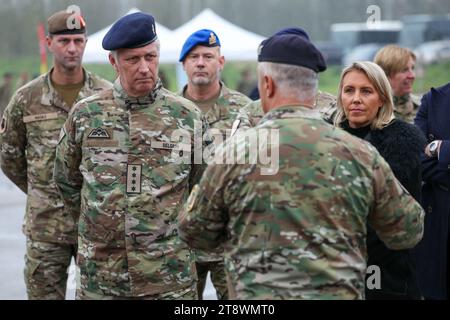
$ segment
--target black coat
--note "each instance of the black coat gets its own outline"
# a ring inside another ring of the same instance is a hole
[[[396,119],[386,127],[380,130],[370,130],[363,138],[371,143],[380,153],[390,166],[395,176],[417,201],[420,201],[421,185],[421,168],[420,155],[426,144],[425,138],[421,131],[416,127],[401,120]],[[411,250],[389,250],[378,237],[373,229],[368,227],[367,243],[368,257],[368,266],[373,265],[379,266],[381,270],[381,289],[366,290],[366,299],[420,299],[421,295],[418,288],[415,265]],[[347,131],[354,134],[349,127],[343,128]]]
[[[420,108],[415,119],[415,123],[426,136],[429,142],[436,140],[442,140],[439,159],[426,157],[423,153],[422,158],[423,179],[424,183],[422,190],[422,205],[426,211],[424,235],[422,241],[416,246],[415,251],[420,288],[426,298],[435,299],[449,299],[449,294],[447,290],[450,282],[448,278],[450,266],[448,264],[449,259],[447,256],[449,252],[448,244],[449,238],[450,191],[450,83],[439,88],[433,89],[423,96]]]

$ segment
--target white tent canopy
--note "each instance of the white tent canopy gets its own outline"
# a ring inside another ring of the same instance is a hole
[[[174,30],[169,41],[161,40],[161,57],[160,61],[163,63],[172,63],[177,61],[183,45],[185,41],[191,34],[200,29],[209,29],[214,31],[218,36],[221,43],[221,50],[227,61],[256,61],[257,55],[257,49],[259,45],[265,38],[259,35],[239,27],[224,19],[215,13],[210,9],[205,9],[191,20]]]
[[[160,63],[177,63],[181,49],[186,39],[194,32],[200,29],[212,29],[218,36],[222,46],[222,51],[227,61],[256,61],[257,53],[257,49],[264,37],[241,28],[222,18],[209,9],[205,9],[192,19],[175,30],[172,31],[160,24],[156,23],[156,31],[161,43],[161,52]],[[84,55],[83,63],[109,63],[108,58],[108,52],[102,48],[102,40],[113,24],[89,36]],[[139,12],[138,8],[133,8],[127,14]]]
[[[84,55],[83,60],[84,63],[100,63],[104,64],[109,63],[108,56],[108,52],[102,48],[102,40],[113,24],[111,24],[103,29],[89,36]],[[172,31],[160,24],[156,23],[156,31],[161,42],[170,41],[171,37]],[[126,15],[131,14],[136,12],[140,12],[140,10],[136,8],[132,8],[132,9],[128,11]]]

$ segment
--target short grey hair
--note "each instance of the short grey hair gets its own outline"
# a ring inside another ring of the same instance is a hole
[[[257,66],[261,76],[270,76],[278,87],[282,95],[287,96],[294,97],[302,101],[314,99],[318,89],[318,74],[314,71],[305,67],[295,65],[267,62],[260,62]]]
[[[110,52],[110,53],[114,58],[116,61],[118,58],[118,50],[113,50],[111,51]],[[160,53],[160,40],[158,39],[157,38],[154,42],[156,45],[158,53],[159,56]]]

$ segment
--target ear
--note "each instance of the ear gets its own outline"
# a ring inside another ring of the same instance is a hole
[[[219,58],[220,70],[223,71],[224,66],[225,62],[225,58],[226,57],[222,56]]]
[[[117,74],[118,72],[119,74],[117,66],[117,62],[113,54],[111,53],[109,53],[109,57],[108,55],[110,63],[113,67]]]
[[[379,110],[382,110],[380,109],[384,106],[385,102],[384,99],[380,97],[379,100],[379,105],[380,103]]]
[[[46,40],[47,46],[49,49],[50,51],[51,44],[53,39],[49,36],[46,36]]]
[[[266,75],[264,77],[264,83],[266,87],[265,87],[266,89],[267,97],[272,98],[275,94],[275,87],[276,87],[274,82],[272,78]]]

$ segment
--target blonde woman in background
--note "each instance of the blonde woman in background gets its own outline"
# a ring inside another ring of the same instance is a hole
[[[395,117],[403,120],[409,123],[413,124],[415,116],[420,105],[420,98],[412,94],[413,86],[416,76],[415,72],[416,56],[411,50],[394,45],[387,45],[379,50],[374,58],[374,62],[380,66],[387,76],[393,92],[394,112]]]

